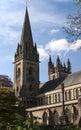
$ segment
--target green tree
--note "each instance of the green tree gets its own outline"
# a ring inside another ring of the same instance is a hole
[[[16,105],[17,98],[16,100],[13,88],[5,87],[0,87],[0,127],[6,129],[6,126],[18,124],[19,124],[23,121],[20,119],[23,119],[25,117],[26,113],[25,108],[21,108],[21,107]]]

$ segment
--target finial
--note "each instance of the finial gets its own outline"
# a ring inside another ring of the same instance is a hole
[[[26,1],[26,8],[27,6],[27,0]]]
[[[28,0],[26,0],[26,9],[28,6]]]
[[[51,55],[49,55],[49,62],[52,62],[51,57]]]

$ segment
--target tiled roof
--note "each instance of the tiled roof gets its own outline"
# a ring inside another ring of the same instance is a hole
[[[60,88],[62,83],[64,83],[65,88],[66,87],[70,86],[81,83],[81,71],[80,71],[73,73],[68,75],[68,76],[55,79],[56,80],[51,80],[47,82],[41,87],[39,92],[40,94],[45,93],[51,91],[55,89],[59,89]]]

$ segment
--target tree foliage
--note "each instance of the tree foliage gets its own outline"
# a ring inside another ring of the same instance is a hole
[[[71,42],[75,42],[74,43],[79,39],[81,39],[81,8],[80,3],[81,5],[81,0],[74,0],[74,1],[78,6],[78,7],[74,14],[69,14],[67,18],[67,25],[68,26],[64,27],[64,31],[66,32],[68,40]]]
[[[26,114],[25,109],[26,108],[22,108],[18,106],[16,106],[16,104],[17,98],[16,100],[13,88],[5,87],[0,87],[0,127],[4,127],[4,129],[7,125],[12,124],[10,125],[15,124],[13,125],[18,124],[21,122],[22,122],[23,116],[24,118]]]

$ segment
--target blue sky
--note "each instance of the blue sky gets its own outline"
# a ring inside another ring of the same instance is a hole
[[[62,27],[65,26],[66,26],[66,21],[67,21],[66,17],[67,17],[69,13],[74,13],[77,7],[72,1],[73,0],[28,0],[28,5],[27,3],[28,8],[31,25],[33,37],[33,41],[37,43],[38,50],[40,54],[40,81],[43,82],[47,81],[48,79],[48,58],[50,54],[52,56],[52,60],[54,63],[55,65],[57,55],[59,55],[62,62],[63,64],[64,62],[66,63],[68,59],[69,58],[72,64],[72,72],[75,72],[81,70],[81,50],[78,50],[79,46],[80,48],[81,43],[80,38],[78,41],[77,39],[77,44],[69,44],[66,38],[66,34],[63,31]],[[4,74],[9,75],[13,82],[14,72],[14,67],[13,63],[14,59],[14,55],[16,51],[17,45],[20,40],[21,32],[24,19],[25,12],[26,6],[26,1],[24,0],[4,0],[0,1],[0,74]]]

